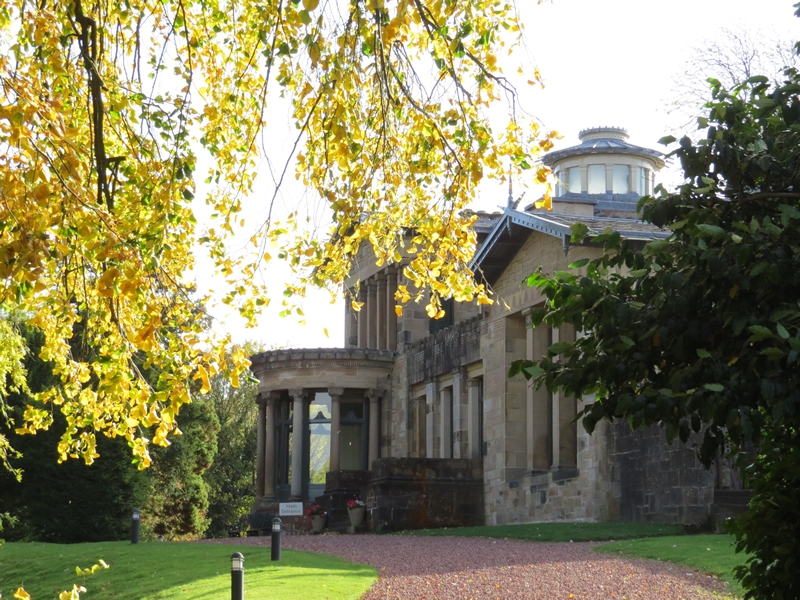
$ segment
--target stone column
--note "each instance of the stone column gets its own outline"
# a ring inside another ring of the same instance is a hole
[[[265,456],[266,416],[266,401],[262,395],[258,394],[256,398],[256,402],[258,406],[257,423],[257,460],[256,483],[256,498],[264,497],[265,491]]]
[[[363,281],[359,287],[358,302],[362,304],[360,311],[358,313],[357,320],[358,332],[357,336],[359,348],[367,348],[368,344],[367,310],[367,292]]]
[[[377,304],[376,299],[377,289],[377,284],[374,277],[367,280],[367,298],[365,307],[367,311],[367,348],[372,349],[377,349]]]
[[[527,429],[528,434],[527,467],[530,472],[545,472],[550,468],[548,447],[550,427],[548,421],[550,394],[544,386],[537,390],[533,382],[529,380],[527,391],[528,418]],[[530,360],[538,361],[547,354],[550,340],[550,329],[543,323],[535,329],[531,326],[530,313],[526,317],[527,335],[526,357]]]
[[[425,444],[426,454],[425,458],[435,458],[434,447],[435,430],[434,413],[434,406],[436,395],[436,386],[435,382],[431,382],[426,385],[425,400],[425,417],[426,425],[425,429],[426,435]]]
[[[303,459],[305,442],[306,438],[304,430],[305,426],[304,421],[306,406],[306,391],[303,389],[290,389],[289,393],[293,398],[293,421],[292,454],[291,497],[298,500],[302,500],[303,466]]]
[[[369,428],[368,451],[368,470],[372,470],[374,461],[379,457],[380,437],[379,423],[380,419],[379,390],[371,389],[364,392],[369,401]]]
[[[281,398],[281,392],[272,391],[267,394],[265,399],[266,407],[265,461],[264,474],[264,479],[265,485],[264,492],[264,496],[271,499],[275,499],[275,470],[276,464],[275,455],[276,449],[275,445],[276,421],[276,404]]]
[[[355,312],[352,307],[352,301],[357,297],[352,294],[352,290],[347,290],[345,297],[345,341],[346,347],[358,347],[358,313]]]
[[[458,369],[453,372],[453,385],[452,389],[453,401],[453,413],[452,417],[454,432],[454,441],[452,457],[457,459],[469,457],[466,451],[465,434],[465,418],[463,401],[465,390],[465,381],[466,377],[463,369]]]
[[[387,290],[387,281],[385,273],[380,272],[376,276],[377,280],[376,301],[376,325],[377,333],[376,348],[382,350],[387,348]]]
[[[439,391],[440,407],[440,458],[452,458],[452,426],[453,422],[451,409],[452,391],[452,387],[447,387]]]
[[[387,349],[394,351],[397,349],[397,317],[395,311],[396,300],[395,299],[395,294],[397,290],[397,273],[395,269],[390,267],[387,272],[387,305],[386,309],[387,319]]]
[[[330,471],[335,471],[340,469],[339,451],[340,451],[340,399],[344,391],[344,388],[328,388],[328,393],[331,399],[331,424],[330,447]]]
[[[482,450],[480,446],[480,433],[479,429],[480,425],[480,404],[479,406],[480,389],[482,380],[474,378],[467,381],[467,393],[468,397],[467,418],[468,444],[468,458],[477,459],[482,456]]]

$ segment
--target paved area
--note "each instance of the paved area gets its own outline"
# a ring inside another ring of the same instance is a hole
[[[682,566],[654,561],[627,558],[595,552],[591,543],[535,543],[512,540],[495,540],[478,538],[377,535],[319,535],[315,536],[285,536],[282,541],[283,548],[332,554],[353,562],[369,564],[377,568],[381,577],[362,600],[392,599],[461,600],[507,599],[550,600],[560,599],[603,600],[614,599],[639,600],[698,600],[724,597],[724,583],[713,577],[696,573]],[[214,542],[269,546],[269,538],[233,538]]]

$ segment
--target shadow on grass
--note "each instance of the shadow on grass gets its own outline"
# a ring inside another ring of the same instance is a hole
[[[358,598],[378,577],[373,567],[358,565],[334,557],[284,550],[281,563],[271,563],[269,548],[185,543],[145,543],[134,546],[127,542],[67,545],[10,543],[0,548],[0,592],[10,596],[21,585],[36,599],[53,598],[62,590],[71,588],[73,583],[86,586],[88,592],[81,597],[88,599],[140,600],[154,598],[197,598],[209,594],[218,598],[230,593],[230,557],[233,552],[241,552],[245,557],[246,589],[257,597],[264,597],[269,589],[269,598],[315,598],[308,593],[317,589],[325,592],[320,598]],[[85,580],[75,575],[75,566],[88,567],[103,558],[111,567]],[[340,588],[348,590],[347,594],[329,593]],[[273,594],[278,590],[286,591],[280,595]]]

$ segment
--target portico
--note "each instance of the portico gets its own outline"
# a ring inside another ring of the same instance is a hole
[[[387,351],[353,349],[325,350],[284,350],[262,353],[253,357],[251,369],[260,382],[258,395],[257,502],[270,502],[290,500],[312,500],[324,493],[327,472],[343,470],[369,471],[373,463],[380,455],[381,413],[382,404],[390,394],[390,375],[394,353]]]

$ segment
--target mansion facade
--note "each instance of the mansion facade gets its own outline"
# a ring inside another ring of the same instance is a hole
[[[720,492],[735,486],[724,469],[707,471],[698,463],[692,444],[667,443],[658,427],[632,432],[625,423],[600,423],[591,437],[573,419],[585,400],[537,389],[522,377],[508,378],[509,365],[518,358],[541,358],[553,342],[574,340],[573,328],[530,327],[529,313],[546,300],[539,289],[525,286],[524,280],[540,266],[550,274],[579,259],[597,257],[602,250],[596,243],[570,243],[570,226],[581,221],[596,235],[610,227],[631,241],[643,243],[666,234],[639,220],[635,207],[641,196],[652,192],[655,173],[665,165],[659,152],[630,144],[623,128],[598,128],[581,131],[579,145],[549,153],[544,160],[558,178],[552,212],[517,207],[511,198],[502,213],[478,213],[475,228],[480,243],[472,265],[494,292],[496,301],[490,306],[448,303],[444,320],[429,320],[423,305],[410,304],[396,317],[394,293],[404,282],[403,263],[378,267],[369,249],[364,248],[346,285],[359,293],[360,312],[345,308],[345,347],[338,349],[294,349],[265,352],[252,357],[252,371],[259,381],[258,458],[256,512],[274,511],[278,501],[320,502],[328,512],[328,528],[346,528],[345,501],[356,496],[367,502],[370,527],[376,530],[425,527],[568,520],[577,521],[644,520],[701,525],[710,519]]]

